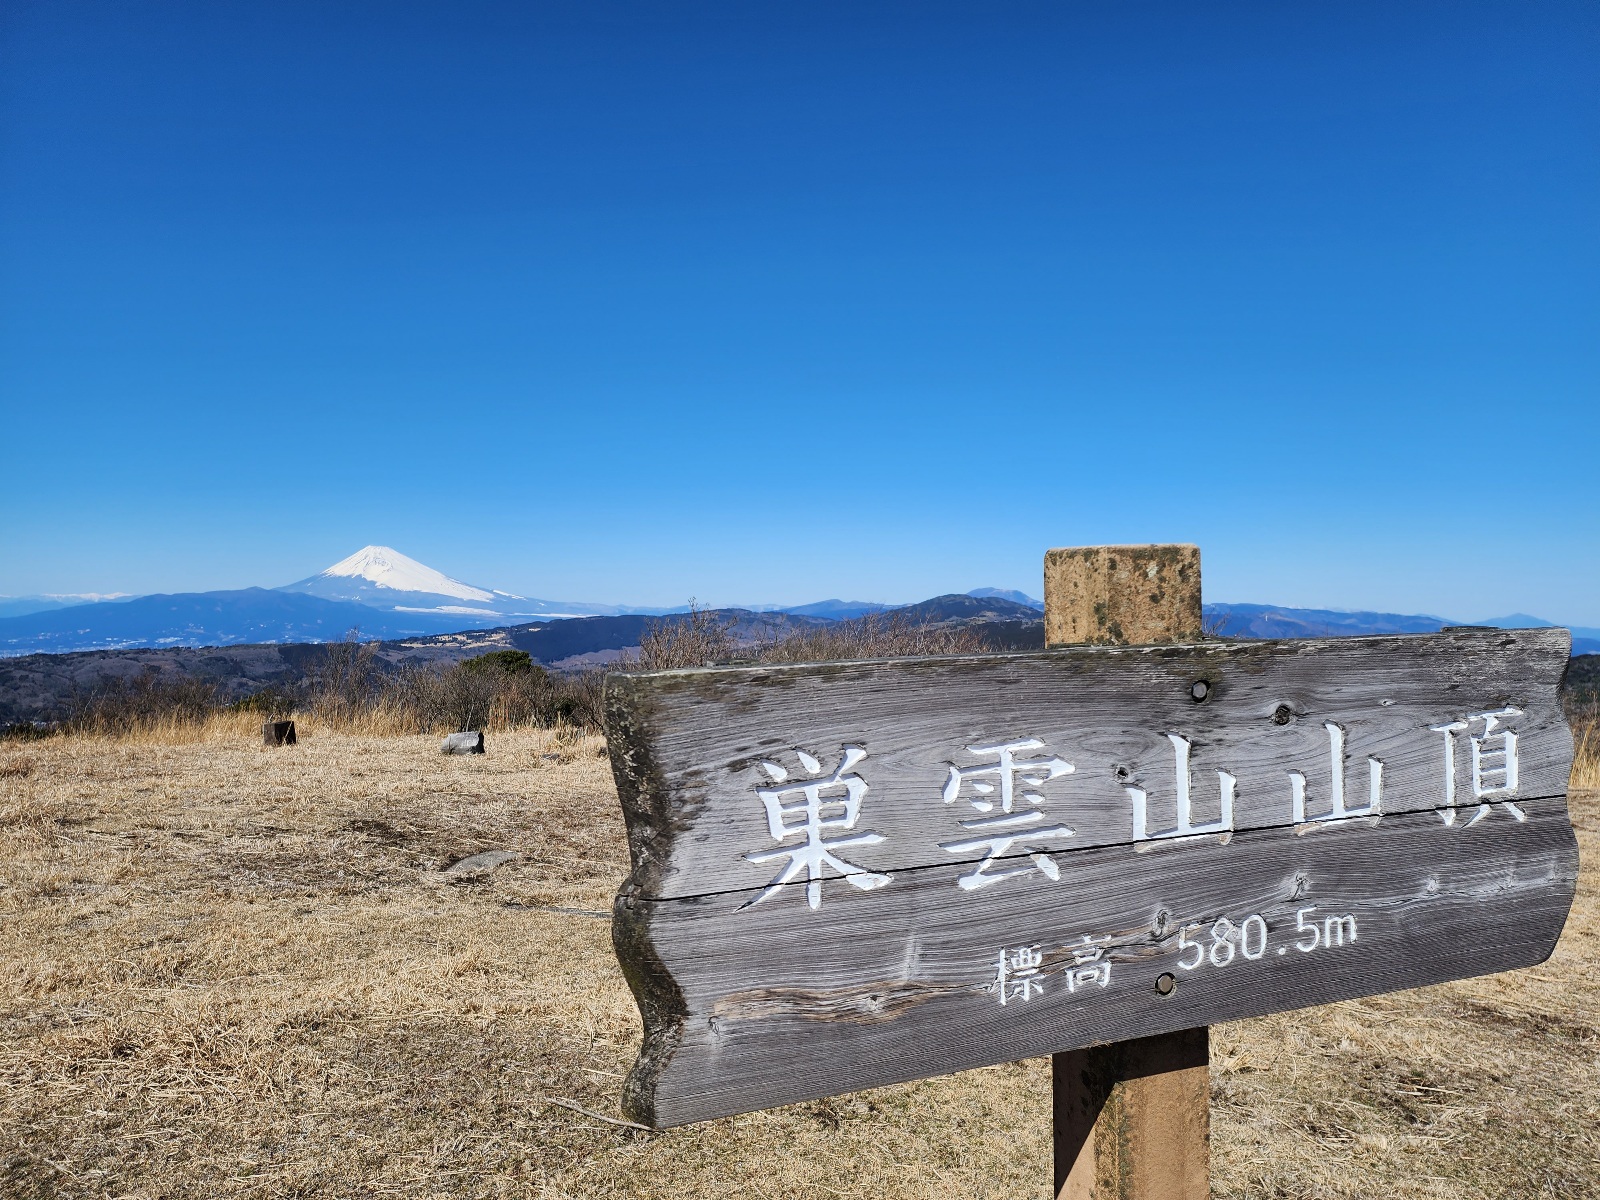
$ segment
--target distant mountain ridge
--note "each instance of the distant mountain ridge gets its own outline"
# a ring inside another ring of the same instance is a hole
[[[1474,625],[1497,628],[1553,628],[1556,623],[1522,613],[1465,623],[1425,614],[1414,615],[1358,611],[1304,609],[1269,605],[1213,603],[1202,606],[1208,632],[1224,637],[1263,638],[1315,637],[1436,632],[1445,627]],[[1600,653],[1600,628],[1569,627],[1573,633],[1573,655]]]
[[[128,593],[84,593],[74,594],[0,596],[0,618],[26,615],[58,609],[98,603],[108,603],[134,598]]]
[[[451,631],[462,624],[458,616],[385,612],[370,606],[271,589],[253,588],[229,591],[146,596],[126,601],[66,608],[0,619],[0,657],[32,653],[55,653],[140,647],[224,645],[339,641],[353,627],[369,638],[393,638]]]
[[[0,657],[148,647],[315,643],[338,640],[355,629],[364,640],[390,640],[505,627],[528,622],[596,616],[660,616],[687,608],[643,608],[531,598],[458,580],[387,546],[368,545],[316,574],[278,588],[251,588],[175,594],[20,598],[10,611],[0,597]],[[872,612],[908,607],[863,601],[828,600],[793,606],[757,605],[741,611],[780,612],[803,618],[846,620]],[[977,597],[1016,600],[1042,607],[1022,593],[985,588],[971,594]]]
[[[1202,610],[1210,631],[1219,636],[1261,638],[1309,637],[1436,632],[1447,625],[1460,623],[1425,614],[1416,615],[1295,608],[1254,604],[1213,604],[1205,604]]]
[[[615,606],[533,599],[498,590],[478,587],[452,578],[389,547],[370,545],[319,573],[276,590],[308,594],[325,599],[357,603],[381,610],[502,623],[520,618],[615,614],[628,610]]]
[[[796,615],[821,617],[833,620],[844,620],[857,618],[871,612],[881,612],[896,607],[888,604],[859,601],[843,601],[836,598],[807,604],[771,610],[785,612]]]
[[[263,687],[282,685],[316,674],[328,661],[332,637],[308,643],[106,648],[88,651],[0,656],[0,728],[17,721],[61,719],[69,714],[75,701],[117,680],[125,681],[152,673],[165,680],[192,678],[216,685],[226,700],[238,700]],[[524,650],[541,663],[563,670],[603,667],[630,649],[636,651],[651,621],[686,619],[682,613],[658,617],[634,614],[553,619],[503,627],[385,638],[374,649],[379,670],[449,663],[499,649]],[[802,628],[829,624],[828,620],[784,613],[726,609],[711,612],[729,625],[736,641],[770,641]],[[287,593],[266,593],[335,607],[341,603]],[[176,597],[148,597],[165,601]]]
[[[1029,605],[1020,603],[995,593],[984,596],[967,593],[943,595],[892,610],[894,616],[915,625],[959,624],[1004,622],[1039,623],[1042,637],[1042,612]]]
[[[1004,599],[1042,612],[1044,608],[1044,602],[1036,599],[1019,590],[1013,589],[1001,589],[987,587],[971,590],[966,595],[979,598],[995,598]]]
[[[388,547],[368,545],[354,554],[307,579],[285,586],[282,590],[304,591],[333,599],[364,601],[382,591],[443,597],[474,603],[493,602],[498,594],[513,601],[523,598],[462,583]]]
[[[70,653],[37,653],[0,657],[0,723],[65,717],[74,701],[113,680],[126,680],[152,671],[165,678],[192,677],[219,685],[227,699],[238,699],[258,689],[305,677],[325,664],[333,636],[318,637],[312,644],[244,644],[210,647],[172,644],[159,648],[125,646]],[[544,620],[503,627],[385,637],[375,651],[384,669],[452,662],[499,649],[523,650],[540,663],[562,671],[603,667],[630,651],[637,653],[642,637],[653,622],[687,619],[682,614],[620,614]],[[896,611],[917,625],[969,626],[981,631],[989,648],[1003,650],[1040,648],[1043,644],[1043,620],[1035,609],[1003,599],[946,594]],[[736,645],[773,641],[797,630],[833,624],[828,618],[777,611],[758,612],[732,608],[709,610],[711,617],[728,626]],[[290,602],[303,601],[326,606],[338,616],[359,605],[284,592],[248,589]],[[181,597],[143,597],[161,604],[196,598]],[[179,620],[187,615],[181,603]]]
[[[520,621],[645,611],[617,606],[537,600],[461,582],[388,547],[370,545],[317,574],[280,588],[251,588],[122,598],[100,597],[97,602],[41,608],[33,605],[21,614],[0,615],[0,656],[171,646],[211,646],[312,643],[341,640],[353,628],[364,639],[386,640],[516,624]]]
[[[230,700],[314,674],[328,660],[328,637],[307,643],[112,649],[0,657],[0,723],[65,717],[77,700],[116,679],[124,680],[152,672],[167,679],[190,677],[217,684]],[[603,667],[636,648],[653,620],[684,620],[683,615],[620,614],[545,620],[510,626],[386,638],[375,648],[378,661],[386,670],[449,663],[497,649],[519,649],[557,671]],[[1023,650],[1043,647],[1043,621],[1038,609],[997,596],[945,595],[897,610],[903,619],[922,624],[964,627],[976,631],[991,650]],[[1371,624],[1440,623],[1438,618],[1218,604],[1206,606],[1209,622],[1237,621],[1253,623],[1255,628],[1294,627],[1297,631],[1366,633],[1374,630],[1352,627],[1361,616],[1381,619]],[[798,629],[831,624],[826,617],[720,608],[710,615],[729,624],[736,642],[764,642]],[[1588,655],[1574,660],[1569,685],[1594,691],[1600,678],[1600,640]],[[341,620],[347,608],[362,606],[281,592],[265,592],[290,601],[326,605]],[[145,597],[168,605],[184,597]],[[1502,618],[1525,626],[1536,622]],[[324,623],[336,629],[339,619]]]
[[[282,587],[144,596],[0,597],[0,657],[146,647],[314,643],[338,640],[355,628],[364,640],[397,640],[598,616],[639,618],[685,611],[683,606],[668,609],[540,600],[460,581],[386,546],[369,545],[318,573]],[[986,587],[907,605],[834,599],[792,606],[756,605],[726,611],[781,613],[807,620],[848,620],[873,612],[895,612],[912,621],[984,623],[1005,644],[1027,645],[1034,636],[1022,628],[1041,621],[1043,603],[1019,590]],[[1215,603],[1204,606],[1209,632],[1225,636],[1293,637],[1433,631],[1455,622],[1436,616]],[[1600,652],[1600,629],[1575,628],[1574,654]],[[1552,625],[1524,613],[1475,623],[1503,627]]]

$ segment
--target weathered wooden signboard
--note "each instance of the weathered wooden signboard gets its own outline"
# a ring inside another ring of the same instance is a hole
[[[1032,1056],[1535,964],[1550,955],[1572,902],[1578,859],[1565,801],[1573,744],[1556,696],[1571,644],[1566,630],[1490,630],[1407,636],[1057,650],[1028,654],[703,669],[611,676],[606,693],[610,750],[629,829],[634,869],[615,902],[614,943],[645,1020],[645,1045],[625,1088],[625,1110],[658,1128]]]

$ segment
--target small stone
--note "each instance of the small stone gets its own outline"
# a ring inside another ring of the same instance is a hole
[[[514,852],[502,850],[492,850],[478,853],[461,859],[449,865],[440,874],[446,879],[457,879],[475,877],[485,875],[503,866],[518,860],[520,856]]]
[[[485,754],[484,736],[482,731],[453,733],[447,736],[441,744],[441,752],[447,754]]]

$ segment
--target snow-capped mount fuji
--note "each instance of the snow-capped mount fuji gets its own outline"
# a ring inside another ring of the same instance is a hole
[[[477,603],[492,603],[497,593],[462,583],[389,547],[369,545],[314,576],[288,588],[323,595],[327,598],[364,601],[379,589],[391,591],[445,597]],[[511,599],[522,599],[502,593]]]
[[[610,606],[537,600],[461,582],[387,546],[369,545],[317,574],[276,590],[305,593],[325,599],[352,602],[391,612],[468,618],[465,624],[514,622],[519,619],[560,616],[608,614],[620,611]]]

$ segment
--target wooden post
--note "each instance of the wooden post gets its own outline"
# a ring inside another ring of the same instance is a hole
[[[1053,1055],[1054,1190],[1059,1200],[1205,1200],[1209,1195],[1209,1029],[1204,1027]],[[1045,629],[1047,646],[1069,644],[1136,645],[1198,640],[1202,636],[1200,556],[1196,545],[1170,544],[1053,549],[1046,553],[1044,568]]]
[[[264,744],[270,746],[293,745],[297,743],[295,724],[291,719],[281,721],[270,721],[263,723],[262,730]]]
[[[622,1096],[628,1118],[660,1129],[1044,1054],[1057,1054],[1061,1173],[1069,1194],[1195,1200],[1206,1191],[1208,1024],[1532,965],[1550,956],[1575,896],[1578,857],[1565,797],[1574,748],[1557,694],[1572,642],[1565,629],[1139,646],[1082,646],[1013,655],[963,655],[614,674],[606,683],[606,733],[634,861],[613,908],[613,943],[644,1020],[644,1041]],[[1097,630],[1155,639],[1128,614],[1130,590],[1196,618],[1193,548],[1069,555],[1049,591],[1075,571]],[[1464,729],[1471,725],[1481,766],[1474,783]]]

